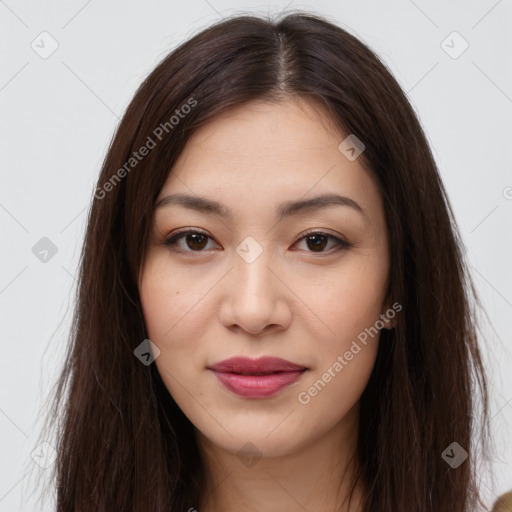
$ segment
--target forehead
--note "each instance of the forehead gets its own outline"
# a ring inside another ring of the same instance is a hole
[[[350,161],[337,148],[345,137],[320,103],[300,98],[295,98],[277,103],[259,100],[243,104],[218,115],[193,133],[174,165],[159,195],[160,199],[171,193],[181,192],[209,197],[228,205],[234,210],[254,209],[255,204],[281,203],[285,199],[295,199],[327,193],[337,193],[350,196],[368,209],[379,207],[379,193],[372,177],[359,160]]]
[[[305,153],[311,153],[338,146],[343,134],[328,115],[326,109],[318,102],[297,97],[276,103],[262,100],[254,100],[235,107],[219,115],[196,131],[189,140],[187,146],[202,150],[212,154],[218,153],[240,159],[248,159],[256,155],[265,160],[282,156],[296,161]]]

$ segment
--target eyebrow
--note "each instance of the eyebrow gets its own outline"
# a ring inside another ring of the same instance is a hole
[[[347,207],[354,209],[367,218],[365,210],[354,200],[348,197],[335,194],[324,194],[313,198],[289,201],[280,204],[277,210],[277,215],[280,220],[288,216],[315,211],[335,205]],[[164,197],[157,202],[154,210],[173,205],[178,205],[204,213],[217,215],[229,219],[233,219],[233,212],[223,204],[203,197],[184,194],[173,194]]]

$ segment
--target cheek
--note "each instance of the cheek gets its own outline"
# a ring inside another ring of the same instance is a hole
[[[366,328],[374,325],[382,311],[386,290],[386,278],[385,267],[381,271],[370,265],[347,265],[345,269],[332,272],[323,276],[321,280],[316,279],[313,287],[307,280],[301,280],[301,288],[296,290],[301,297],[305,297],[305,301],[321,322],[322,326],[321,337],[328,344],[333,343],[337,345],[349,343],[351,338],[355,337]]]
[[[210,273],[201,277],[197,272],[192,279],[190,274],[172,271],[165,256],[155,255],[148,259],[139,286],[139,290],[148,338],[159,348],[160,354],[154,361],[167,388],[176,399],[183,391],[183,386],[190,390],[194,388],[193,378],[196,367],[206,364],[206,356],[201,342],[211,325],[211,311],[207,311],[208,305],[208,292],[216,282]]]
[[[159,348],[160,352],[154,363],[169,393],[176,398],[180,390],[180,385],[185,377],[180,370],[189,365],[187,359],[195,350],[191,343],[184,343],[185,339],[194,340],[193,336],[184,337],[181,331],[187,319],[187,310],[191,309],[184,299],[186,294],[181,293],[180,286],[169,278],[164,278],[156,272],[145,271],[143,282],[139,287],[147,333],[150,340]]]
[[[172,272],[171,267],[164,257],[154,257],[147,261],[139,286],[139,290],[146,326],[150,339],[158,344],[166,344],[172,340],[177,338],[177,334],[196,311],[201,310],[201,302],[211,285],[208,280],[202,280],[199,276],[191,281],[179,272]]]
[[[178,320],[178,314],[177,307],[179,307],[179,290],[175,290],[161,281],[149,279],[144,282],[140,289],[140,295],[148,337],[161,348],[162,343],[172,332],[173,326]]]
[[[385,287],[387,278],[385,261],[380,263],[368,257],[367,264],[347,265],[347,271],[338,272],[317,286],[309,288],[309,301],[312,310],[317,311],[322,322],[315,335],[318,358],[313,371],[299,391],[303,395],[298,397],[299,403],[334,420],[348,411],[357,401],[364,390],[373,369],[378,348],[380,333],[377,322],[380,318],[386,291]],[[329,403],[337,403],[339,408],[329,408]]]
[[[319,311],[323,311],[322,321],[329,326],[329,331],[324,328],[318,331],[316,347],[317,358],[315,366],[296,394],[297,401],[311,417],[321,416],[324,423],[329,425],[337,422],[357,403],[367,384],[373,369],[379,345],[380,329],[375,328],[381,311],[384,289],[379,289],[375,280],[362,279],[357,273],[353,273],[329,287],[315,305]]]

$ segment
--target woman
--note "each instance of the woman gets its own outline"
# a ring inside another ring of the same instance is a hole
[[[129,510],[135,511],[294,510],[469,512],[479,504],[475,470],[475,435],[484,443],[488,432],[486,386],[470,301],[474,294],[453,215],[424,133],[403,91],[374,53],[349,33],[320,17],[299,13],[274,21],[240,15],[209,27],[170,53],[144,81],[124,115],[102,167],[90,213],[81,261],[78,294],[69,354],[58,385],[50,420],[55,423],[61,411],[56,470],[58,511]],[[473,415],[480,396],[483,422],[479,428]]]

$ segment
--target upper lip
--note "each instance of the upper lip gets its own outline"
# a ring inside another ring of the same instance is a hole
[[[289,371],[299,371],[307,368],[302,365],[296,364],[280,358],[266,356],[258,359],[252,359],[244,357],[234,357],[217,363],[207,368],[218,372],[229,373],[247,374],[264,373],[284,372]]]

